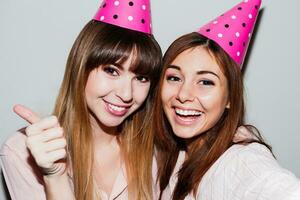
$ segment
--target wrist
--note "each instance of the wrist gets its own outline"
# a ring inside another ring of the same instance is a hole
[[[62,171],[57,171],[54,173],[44,173],[44,170],[43,173],[43,177],[44,181],[59,180],[64,179],[68,179],[69,177],[67,171],[68,170],[60,170]]]
[[[45,175],[43,176],[45,185],[46,196],[48,200],[62,200],[60,199],[69,200],[75,200],[73,188],[72,181],[71,182],[68,174],[66,169],[65,172],[60,175]]]

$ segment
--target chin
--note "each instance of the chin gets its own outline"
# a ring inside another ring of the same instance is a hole
[[[125,120],[121,119],[117,119],[119,120],[105,120],[101,123],[104,125],[108,127],[116,127],[120,125]]]
[[[96,118],[97,118],[98,123],[102,124],[103,126],[110,127],[116,127],[120,125],[124,120],[126,118],[120,117],[115,117],[103,114],[98,114]]]
[[[189,139],[194,137],[198,135],[200,135],[193,131],[187,131],[177,130],[173,130],[174,133],[177,137],[185,139]]]
[[[202,127],[203,126],[199,127],[177,127],[173,128],[173,131],[176,136],[183,139],[190,139],[198,136],[204,133],[208,130],[206,127]]]

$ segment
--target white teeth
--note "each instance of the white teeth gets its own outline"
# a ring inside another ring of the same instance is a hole
[[[202,112],[197,111],[193,110],[189,110],[175,109],[175,112],[180,115],[187,116],[192,116],[190,115],[195,116],[201,115]]]
[[[122,111],[126,110],[125,109],[124,107],[121,107],[110,104],[108,104],[111,109],[119,112]]]

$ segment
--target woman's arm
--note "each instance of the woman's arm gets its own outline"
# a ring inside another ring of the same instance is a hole
[[[27,150],[24,141],[25,136],[21,133],[17,133],[12,137],[2,146],[0,154],[1,162],[2,172],[4,176],[7,187],[12,200],[45,200],[46,198],[44,187],[43,177],[39,171],[38,167],[35,165],[34,161]]]
[[[48,200],[61,199],[74,199],[74,195],[72,189],[72,185],[67,174],[66,162],[65,158],[67,154],[66,149],[66,140],[64,136],[63,130],[60,126],[56,117],[52,116],[41,119],[39,116],[29,109],[20,105],[14,106],[14,111],[21,117],[31,124],[24,130],[23,139],[21,145],[24,149],[18,152],[27,152],[27,153],[33,161],[31,163],[34,167],[36,172],[39,176],[44,187],[44,194]],[[18,167],[21,171],[23,166],[21,166],[16,166],[14,162],[7,162],[3,159],[4,166],[6,165],[7,171],[13,172],[9,168]],[[10,181],[11,185],[18,184],[19,179]],[[11,144],[11,149],[18,148],[19,144]],[[26,181],[31,181],[31,176],[23,177]],[[18,191],[14,192],[18,194]]]
[[[246,200],[258,199],[259,200],[300,200],[300,180],[293,174],[280,166],[267,147],[257,143],[252,143],[247,145],[234,145],[225,152],[214,164],[208,171],[203,178],[199,186],[197,198],[205,200],[210,199],[237,200],[241,199]]]
[[[60,199],[69,200],[75,200],[74,194],[72,188],[70,184],[69,175],[68,177],[67,172],[65,172],[65,173],[59,176],[44,176],[44,180],[46,187],[46,194],[47,200],[62,200]]]

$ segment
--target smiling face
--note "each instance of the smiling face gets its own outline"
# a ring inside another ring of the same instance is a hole
[[[115,63],[113,64],[100,66],[90,72],[87,82],[85,90],[86,101],[89,109],[99,122],[108,127],[114,127],[120,125],[125,119],[142,105],[148,94],[150,86],[150,82],[148,78],[142,75],[138,75],[130,70],[131,65],[134,59],[134,55],[132,52],[128,59],[123,64]]]
[[[166,68],[161,91],[161,97],[164,111],[176,136],[182,138],[191,138],[200,134],[212,128],[218,121],[224,112],[225,108],[229,108],[227,80],[216,61],[205,48],[200,46],[188,49],[179,54]]]

